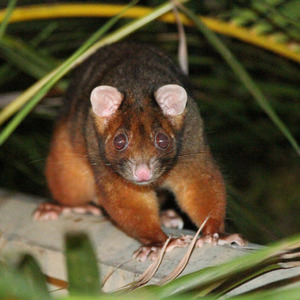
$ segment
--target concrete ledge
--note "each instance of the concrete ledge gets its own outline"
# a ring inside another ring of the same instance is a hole
[[[62,216],[57,221],[50,221],[40,222],[32,220],[32,214],[38,204],[47,200],[18,193],[11,193],[0,189],[0,259],[8,261],[16,259],[20,253],[29,253],[35,256],[39,262],[45,274],[56,279],[66,280],[65,261],[63,251],[64,247],[63,243],[64,233],[68,231],[84,231],[90,236],[97,254],[102,277],[124,262],[107,282],[104,287],[104,291],[110,291],[129,283],[136,279],[139,275],[143,273],[151,262],[139,263],[132,259],[132,253],[139,247],[139,243],[126,235],[114,226],[107,218],[88,215],[73,214]],[[186,274],[209,266],[216,265],[245,254],[248,250],[233,247],[204,245],[204,247],[195,249],[188,265],[182,274]],[[231,294],[236,294],[256,288],[262,285],[293,276],[300,275],[300,267],[295,269],[278,271],[264,275],[234,290]],[[166,254],[161,266],[151,282],[154,283],[171,272],[181,259],[187,249],[178,249]],[[179,236],[183,231],[172,230],[173,235]],[[166,230],[167,234],[172,231]]]

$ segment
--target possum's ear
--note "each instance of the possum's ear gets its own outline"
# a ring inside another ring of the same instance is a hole
[[[99,116],[104,118],[109,117],[116,112],[120,105],[123,99],[123,97],[121,93],[115,88],[110,86],[106,86],[104,85],[102,86],[96,86],[91,93],[90,99],[92,107],[94,113]]]
[[[157,102],[165,115],[170,116],[177,116],[183,113],[185,109],[187,100],[187,94],[184,88],[178,85],[172,84],[168,84],[170,85],[165,85],[159,88],[155,93],[155,97]]]

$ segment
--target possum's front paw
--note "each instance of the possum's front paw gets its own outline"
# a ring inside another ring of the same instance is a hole
[[[139,249],[134,252],[133,257],[134,258],[138,261],[144,262],[147,258],[152,261],[153,261],[158,257],[159,253],[159,252],[162,248],[162,246],[141,246]],[[187,247],[190,243],[193,237],[189,235],[185,235],[178,238],[174,238],[170,241],[168,245],[167,244],[166,252],[171,252],[174,248],[179,247],[183,247],[181,248]]]
[[[43,203],[39,205],[39,207],[34,211],[33,215],[33,219],[36,220],[43,221],[50,220],[54,220],[58,218],[60,214],[67,214],[73,212],[81,214],[88,213],[99,216],[100,215],[102,215],[101,209],[93,205],[87,204],[88,205],[77,206],[73,206],[75,207],[61,205],[53,203]]]
[[[167,209],[169,210],[162,211],[160,215],[160,219],[161,223],[164,227],[171,228],[182,229],[184,224],[183,220],[182,219],[178,213],[175,210],[171,209]]]
[[[247,241],[242,238],[241,235],[237,234],[225,234],[213,233],[215,234],[211,234],[205,235],[199,238],[196,243],[196,247],[202,247],[203,245],[208,243],[214,245],[225,245],[234,244],[234,243],[241,247],[243,247],[246,245]]]

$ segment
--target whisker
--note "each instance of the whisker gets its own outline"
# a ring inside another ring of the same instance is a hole
[[[84,175],[92,172],[88,170],[82,173],[80,174]]]
[[[29,161],[28,162],[29,164],[33,164],[41,161],[46,161],[47,158],[39,158],[41,159],[37,159]]]
[[[200,152],[192,153],[187,153],[179,154],[178,157],[193,156],[202,155],[207,154],[207,151],[198,151]]]

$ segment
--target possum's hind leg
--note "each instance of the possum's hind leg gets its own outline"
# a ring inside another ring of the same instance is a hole
[[[55,131],[46,165],[46,176],[49,188],[53,198],[57,203],[44,203],[39,206],[34,213],[33,217],[37,220],[50,220],[55,219],[62,213],[67,213],[71,211],[82,213],[88,212],[97,215],[101,214],[101,208],[88,204],[96,199],[96,192],[94,178],[91,168],[88,163],[85,153],[80,149],[76,149],[72,146],[65,122],[61,122],[57,127]]]
[[[173,209],[169,209],[162,211],[160,214],[160,219],[162,226],[166,227],[167,228],[183,229],[184,224],[183,220],[179,214]]]
[[[176,211],[175,209],[171,208],[164,209],[164,207],[160,213],[160,219],[161,225],[167,228],[183,229],[184,223],[183,219],[181,217]],[[172,198],[173,198],[170,192],[166,190],[162,189],[158,189],[157,188],[156,193],[160,206],[162,206],[166,203],[172,203]]]

